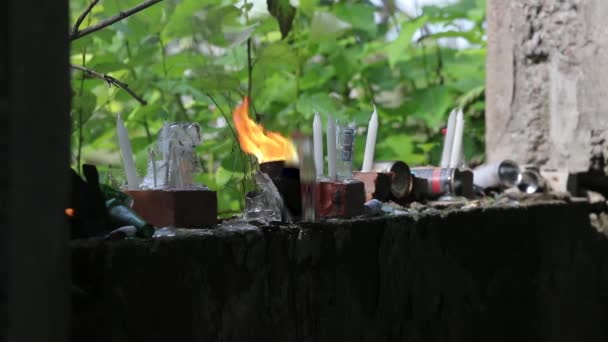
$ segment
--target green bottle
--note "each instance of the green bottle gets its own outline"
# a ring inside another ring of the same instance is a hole
[[[129,207],[125,205],[122,201],[116,198],[111,199],[106,201],[106,206],[108,210],[111,221],[115,224],[121,226],[134,226],[136,230],[135,236],[142,238],[151,238],[155,232],[155,228],[144,220]]]
[[[131,207],[133,203],[133,198],[126,193],[119,190],[109,185],[104,184],[100,184],[100,189],[103,195],[105,200],[108,201],[112,199],[116,199],[120,201],[120,203],[128,207]]]

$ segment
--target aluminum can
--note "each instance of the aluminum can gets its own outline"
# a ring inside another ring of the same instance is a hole
[[[520,180],[518,184],[518,187],[520,191],[530,194],[534,193],[541,192],[545,189],[546,183],[538,168],[534,167],[528,167],[523,171],[522,171]]]
[[[422,190],[421,194],[429,198],[436,198],[448,194],[455,194],[458,169],[454,168],[426,167],[416,167],[411,169],[411,172],[415,177],[425,179],[427,180],[427,188]]]
[[[517,186],[521,178],[521,172],[518,164],[510,160],[504,160],[499,162],[481,165],[473,171],[474,176],[473,180],[475,185],[485,189],[492,188],[508,188]]]
[[[399,161],[380,161],[374,163],[372,166],[372,171],[381,172],[392,173],[391,192],[392,196],[398,199],[402,199],[408,196],[412,191],[413,183],[411,170],[405,162]]]

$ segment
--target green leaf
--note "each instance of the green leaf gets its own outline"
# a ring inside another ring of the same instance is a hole
[[[217,8],[211,8],[204,11],[200,21],[197,22],[197,29],[208,42],[220,46],[229,46],[235,42],[230,39],[230,34],[244,29],[246,35],[249,28],[241,25],[238,21],[241,12],[233,5],[228,5]],[[225,34],[229,32],[228,36]]]
[[[196,0],[183,0],[175,9],[171,15],[166,25],[163,29],[162,35],[165,40],[176,38],[188,35],[195,31],[197,27],[198,19],[197,14],[206,6],[205,2]]]
[[[298,60],[291,47],[283,41],[280,41],[275,43],[268,45],[262,49],[257,58],[254,68],[254,72],[258,73],[267,74],[280,71],[293,72],[297,69],[297,64]]]
[[[335,114],[338,110],[338,105],[334,99],[330,97],[327,93],[321,93],[307,94],[307,93],[301,95],[296,104],[297,111],[303,114],[305,119],[311,119],[314,113],[317,112],[324,114]]]
[[[338,7],[335,11],[337,17],[346,22],[350,23],[354,29],[362,31],[371,37],[375,36],[377,34],[378,26],[374,20],[374,8],[370,3],[364,4],[352,4],[348,3]]]
[[[437,86],[416,91],[412,94],[412,98],[416,99],[416,107],[412,114],[412,116],[421,120],[429,127],[435,129],[441,126],[444,120],[445,114],[449,111],[450,107],[456,106],[446,87],[442,86]]]
[[[413,35],[426,23],[425,17],[420,17],[403,23],[402,23],[400,32],[398,38],[393,41],[386,46],[385,50],[389,63],[392,69],[400,61],[405,61],[409,59],[408,50],[412,42]]]
[[[86,123],[92,115],[95,109],[96,105],[96,98],[94,94],[89,91],[83,91],[82,95],[77,95],[73,97],[72,106],[72,112],[75,128],[77,127],[79,118],[82,120],[82,124]]]
[[[293,22],[296,12],[296,8],[291,5],[289,0],[267,0],[268,9],[271,15],[276,18],[277,22],[278,22],[281,33],[283,39],[288,35],[292,28]]]
[[[227,71],[220,67],[211,65],[208,65],[194,70],[194,79],[188,82],[184,82],[185,84],[189,83],[197,90],[195,91],[190,90],[189,92],[196,96],[199,95],[212,91],[226,91],[233,90],[239,87],[240,83],[236,75]],[[196,93],[200,91],[200,94]]]
[[[474,30],[468,31],[463,31],[450,30],[446,31],[440,32],[435,33],[425,36],[425,39],[429,39],[434,38],[432,39],[447,38],[461,38],[466,39],[469,43],[476,44],[480,44],[483,42],[483,38],[480,32]]]
[[[416,152],[414,143],[412,139],[409,135],[400,134],[393,134],[384,139],[379,142],[376,149],[377,159],[392,160],[401,160],[411,165],[419,165],[424,163],[426,158],[422,152]]]
[[[250,38],[259,24],[258,23],[244,27],[236,27],[238,28],[230,27],[224,27],[224,37],[229,43],[231,48],[243,44],[246,40]]]
[[[331,13],[318,11],[314,13],[311,25],[310,32],[310,40],[314,42],[329,41],[336,39],[352,28],[351,24],[339,19]]]
[[[331,65],[327,65],[315,63],[306,67],[299,81],[299,86],[301,91],[304,91],[310,89],[323,87],[336,73],[335,68]]]
[[[227,183],[231,181],[235,174],[234,172],[230,171],[227,170],[222,167],[219,167],[216,172],[215,177],[215,183],[220,187],[227,184]]]

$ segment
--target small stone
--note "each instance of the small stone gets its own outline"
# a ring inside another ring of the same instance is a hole
[[[409,208],[412,210],[420,211],[426,208],[426,206],[418,202],[411,202]]]
[[[606,198],[601,194],[597,192],[591,191],[587,191],[587,196],[589,203],[594,204],[596,204],[606,202]]]

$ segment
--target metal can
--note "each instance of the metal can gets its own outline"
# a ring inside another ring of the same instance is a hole
[[[455,185],[455,181],[457,169],[453,168],[425,167],[417,167],[410,169],[413,175],[418,178],[427,179],[427,188],[424,194],[429,197],[437,197],[448,194],[454,194],[456,189]]]
[[[492,188],[508,188],[516,186],[521,179],[521,172],[518,164],[510,160],[504,160],[499,162],[481,165],[473,171],[474,176],[473,180],[475,185],[485,189]]]
[[[533,166],[524,168],[526,169],[521,173],[521,177],[518,186],[519,190],[528,194],[536,193],[541,192],[545,189],[546,183],[538,168]]]
[[[472,173],[466,170],[462,171],[456,168],[424,167],[417,167],[411,169],[412,174],[418,178],[427,179],[427,186],[426,191],[422,193],[428,198],[436,198],[445,195],[458,195],[467,197],[471,197],[473,193],[472,188]]]
[[[412,191],[413,184],[411,171],[408,165],[404,162],[396,160],[398,161],[384,161],[374,162],[371,171],[392,173],[391,192],[392,196],[398,199],[402,199],[408,196]]]

